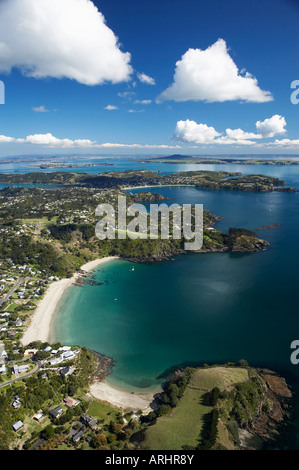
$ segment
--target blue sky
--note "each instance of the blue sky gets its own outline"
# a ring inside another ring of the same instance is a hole
[[[161,1],[137,0],[0,0],[0,79],[5,83],[5,104],[0,105],[0,155],[81,153],[90,154],[195,154],[299,154],[299,105],[291,103],[291,83],[299,78],[298,44],[299,0],[232,0],[165,0]]]

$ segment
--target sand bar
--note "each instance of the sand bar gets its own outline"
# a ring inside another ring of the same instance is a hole
[[[55,312],[58,303],[66,289],[72,285],[78,278],[81,274],[77,273],[72,277],[67,279],[63,279],[52,283],[47,290],[44,296],[39,303],[31,319],[31,321],[21,340],[22,345],[26,345],[34,341],[38,341],[46,342],[50,340],[51,329],[53,316]],[[81,271],[89,272],[101,265],[112,260],[118,259],[118,257],[108,257],[94,260],[87,263],[80,268]]]

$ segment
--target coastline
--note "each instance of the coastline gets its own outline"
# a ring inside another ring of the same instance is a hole
[[[76,282],[80,276],[80,273],[75,273],[71,278],[59,280],[52,283],[48,288],[43,298],[40,300],[28,326],[21,340],[21,344],[24,346],[34,341],[48,342],[50,337],[53,317],[58,303],[66,289]],[[105,263],[118,259],[118,257],[105,257],[107,258],[102,258],[91,261],[81,266],[80,271],[90,272],[99,266]]]
[[[153,185],[137,186],[127,187],[123,187],[120,189],[124,191],[134,189],[151,188],[170,187],[178,187],[182,186],[187,187],[195,187],[195,184],[166,184],[162,185]]]
[[[126,390],[117,389],[116,387],[109,384],[105,381],[95,381],[90,388],[89,395],[96,399],[113,405],[119,408],[126,410],[131,410],[135,412],[141,410],[145,414],[147,414],[155,408],[154,400],[156,395],[160,393],[163,389],[159,390],[150,392],[130,392]]]
[[[21,344],[24,346],[34,341],[50,342],[50,338],[52,329],[53,319],[58,303],[62,297],[66,289],[73,285],[80,277],[80,273],[75,273],[71,278],[59,280],[52,283],[48,288],[44,296],[40,301],[32,316],[31,321],[26,330],[21,340]],[[130,392],[126,390],[118,389],[104,381],[96,380],[91,386],[88,395],[96,399],[110,404],[123,409],[129,409],[135,412],[140,410],[146,414],[152,411],[151,405],[155,396],[160,391],[142,392]],[[108,262],[119,259],[119,257],[106,257],[91,261],[81,266],[80,271],[87,273]]]

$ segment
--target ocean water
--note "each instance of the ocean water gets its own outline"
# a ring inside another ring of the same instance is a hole
[[[71,162],[81,166],[73,168],[42,169],[31,167],[35,162],[27,162],[17,161],[14,163],[0,164],[0,173],[23,173],[42,172],[46,173],[55,172],[73,172],[93,174],[97,174],[105,172],[132,170],[141,170],[145,169],[153,171],[160,171],[162,175],[177,172],[202,170],[207,171],[228,171],[239,172],[243,174],[261,174],[288,179],[288,184],[292,185],[298,182],[299,166],[288,166],[250,165],[222,164],[224,165],[206,164],[184,164],[162,163],[146,163],[138,162],[143,158],[109,158],[97,159],[92,157],[83,159],[77,158],[73,160],[71,156],[64,159],[56,159],[53,156],[52,160],[57,162],[69,164]],[[271,156],[255,157],[258,159],[272,160],[273,159],[281,160],[285,159],[299,161],[299,156],[293,156]],[[101,163],[112,163],[114,166],[105,166],[85,167],[84,164],[98,164]],[[229,158],[234,158],[240,160],[247,157],[233,156]]]
[[[71,287],[68,291],[56,321],[55,338],[65,342],[85,345],[113,357],[116,361],[113,377],[117,382],[142,388],[157,383],[157,377],[170,367],[184,362],[197,361],[207,362],[246,359],[257,364],[283,369],[298,370],[290,362],[290,343],[299,335],[299,319],[297,302],[299,254],[298,246],[299,232],[299,193],[243,193],[199,191],[192,188],[160,188],[159,192],[171,198],[171,202],[200,203],[224,218],[216,224],[216,228],[227,231],[229,227],[245,227],[252,230],[270,224],[281,224],[277,227],[257,231],[260,237],[268,240],[272,244],[268,250],[251,254],[214,253],[180,255],[169,261],[151,264],[134,264],[127,261],[115,261],[102,266],[91,274],[100,286]]]
[[[163,380],[168,369],[183,364],[220,363],[245,359],[252,365],[271,368],[285,376],[295,392],[294,421],[286,441],[281,441],[279,447],[299,449],[299,405],[296,400],[299,390],[299,367],[290,363],[291,342],[299,338],[299,193],[254,193],[200,190],[189,187],[163,187],[151,189],[170,198],[169,203],[203,204],[204,208],[222,217],[215,227],[226,232],[231,227],[242,227],[254,230],[271,244],[268,250],[250,254],[214,253],[180,255],[172,260],[150,264],[134,264],[127,261],[114,261],[101,266],[90,275],[101,285],[69,288],[60,303],[53,333],[56,339],[65,344],[77,344],[88,347],[114,358],[115,364],[109,382],[121,388],[139,390],[157,388]],[[83,168],[87,173],[133,168],[155,169],[165,173],[203,169],[238,171],[245,174],[259,173],[282,178],[287,184],[299,190],[299,167],[235,165],[192,165],[148,164],[119,160],[115,167]],[[270,224],[279,224],[276,228],[257,229]]]
[[[102,266],[93,273],[94,279],[102,284],[98,286],[73,287],[67,292],[56,321],[55,338],[64,343],[85,345],[116,359],[109,381],[118,387],[131,390],[157,387],[163,380],[165,371],[180,364],[217,363],[246,359],[251,365],[271,368],[284,375],[298,394],[299,367],[290,363],[291,341],[299,338],[298,274],[299,262],[299,193],[245,193],[239,192],[199,190],[187,187],[159,188],[159,193],[171,198],[170,202],[200,204],[223,218],[215,227],[227,232],[229,227],[243,227],[257,231],[259,237],[268,240],[272,246],[265,251],[249,254],[215,253],[180,255],[169,261],[151,264],[133,264],[127,261],[115,261]],[[299,411],[296,407],[295,428],[286,445],[299,449]],[[276,228],[257,229],[269,224],[279,224]]]

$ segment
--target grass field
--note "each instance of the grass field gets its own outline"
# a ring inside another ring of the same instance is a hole
[[[44,218],[35,218],[29,219],[31,218],[21,219],[20,218],[19,223],[24,224],[33,225],[38,226],[42,228],[45,228],[52,224],[55,224],[57,221],[57,217],[54,217],[49,221],[47,217],[42,217]]]
[[[146,434],[146,438],[143,447],[153,450],[182,450],[184,445],[197,446],[205,415],[213,408],[204,404],[204,391],[195,390],[188,387],[185,392],[178,406],[169,414],[158,419],[157,423],[149,428]]]
[[[89,405],[88,409],[88,413],[97,419],[99,423],[104,424],[110,423],[110,421],[116,421],[116,417],[119,413],[119,409],[115,407],[96,401],[90,401],[88,405]]]
[[[178,405],[168,414],[157,419],[157,423],[149,427],[146,433],[146,438],[142,446],[144,449],[157,450],[182,450],[185,445],[196,447],[199,443],[201,432],[207,415],[213,408],[206,399],[207,393],[217,386],[220,390],[229,389],[237,383],[248,380],[248,373],[246,369],[238,368],[214,367],[215,368],[197,369],[192,376],[183,396],[180,400]],[[220,424],[220,440],[229,443],[224,427]]]
[[[211,391],[214,387],[218,387],[221,390],[228,389],[233,386],[237,383],[242,382],[248,380],[248,371],[244,368],[229,368],[219,366],[221,367],[213,367],[205,369],[199,369],[195,372],[191,378],[189,383],[189,387],[200,390]]]

